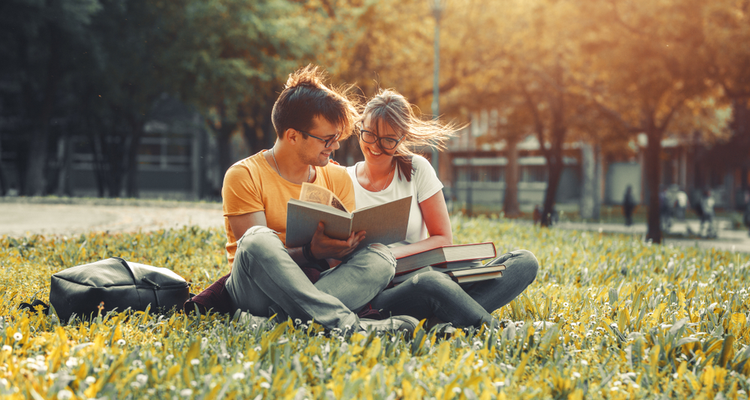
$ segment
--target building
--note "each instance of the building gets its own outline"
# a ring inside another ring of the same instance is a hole
[[[504,140],[489,144],[480,139],[489,133],[491,124],[483,121],[488,116],[478,113],[473,116],[472,124],[462,130],[448,143],[446,152],[440,161],[440,176],[446,186],[446,196],[455,202],[473,205],[475,210],[487,209],[498,210],[502,207],[505,187],[505,171],[508,162]],[[687,137],[670,137],[662,141],[661,183],[664,188],[685,190],[693,200],[705,189],[710,189],[718,208],[736,209],[744,204],[743,195],[750,185],[750,152],[744,160],[715,161],[723,157],[714,150],[717,146],[709,148],[694,135]],[[582,188],[586,179],[583,172],[587,157],[586,151],[594,151],[593,158],[599,172],[588,178],[599,181],[594,183],[598,197],[603,205],[620,205],[628,185],[632,187],[634,197],[643,204],[648,202],[644,151],[647,144],[646,135],[642,134],[627,144],[628,149],[605,153],[583,143],[572,143],[564,146],[564,169],[562,173],[556,199],[557,203],[580,203],[582,199]],[[518,198],[522,209],[529,210],[535,206],[543,203],[547,184],[546,160],[542,155],[540,144],[534,135],[528,135],[518,145],[519,156]]]

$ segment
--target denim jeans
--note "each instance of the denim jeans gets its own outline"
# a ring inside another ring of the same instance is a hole
[[[395,259],[389,250],[381,244],[372,244],[352,254],[338,266],[322,273],[319,279],[314,285],[289,255],[287,250],[275,232],[264,226],[253,226],[239,239],[232,272],[226,283],[234,307],[258,316],[269,316],[276,314],[283,319],[288,316],[306,321],[311,319],[328,328],[358,327],[359,321],[355,313],[386,287],[395,274]]]
[[[507,304],[515,298],[534,281],[538,270],[538,261],[531,252],[524,250],[518,250],[502,255],[491,261],[492,264],[502,264],[507,267],[501,278],[463,284],[456,283],[442,271],[428,271],[417,275],[395,287],[385,290],[373,299],[372,306],[385,314],[398,315],[409,315],[421,320],[435,316],[445,322],[449,322],[456,326],[479,326],[492,320],[491,312]]]

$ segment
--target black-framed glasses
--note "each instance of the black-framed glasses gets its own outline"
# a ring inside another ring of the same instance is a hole
[[[314,138],[323,141],[326,148],[330,147],[332,144],[339,140],[341,133],[338,133],[334,136],[329,139],[325,139],[311,134],[308,132],[303,131],[298,129],[295,129],[299,132],[303,134]]]
[[[403,135],[400,139],[396,139],[389,137],[379,137],[374,133],[365,129],[361,128],[359,134],[360,137],[365,143],[372,144],[379,142],[380,147],[386,150],[391,150],[396,148],[396,147],[404,137]]]

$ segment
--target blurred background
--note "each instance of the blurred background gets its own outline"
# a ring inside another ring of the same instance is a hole
[[[501,213],[512,218],[537,208],[542,224],[550,224],[559,207],[573,207],[582,219],[600,219],[604,210],[622,203],[628,185],[637,204],[647,205],[650,237],[660,239],[659,201],[674,201],[676,192],[686,192],[692,205],[708,189],[719,210],[741,210],[750,200],[750,35],[750,2],[733,0],[207,0],[5,0],[0,3],[0,193],[4,196],[43,196],[134,197],[219,200],[224,171],[236,161],[272,145],[276,137],[270,121],[271,108],[289,73],[311,62],[326,68],[334,85],[353,84],[364,101],[379,88],[394,88],[419,107],[425,116],[466,124],[443,152],[420,149],[434,163],[452,208],[467,213]],[[349,139],[333,157],[347,166],[362,158],[355,139]]]

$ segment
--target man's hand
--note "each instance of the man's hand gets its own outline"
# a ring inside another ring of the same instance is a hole
[[[340,240],[328,237],[324,232],[324,223],[320,222],[314,235],[311,242],[311,252],[316,259],[320,259],[331,258],[340,260],[353,252],[365,237],[365,231],[353,232],[347,240]]]

